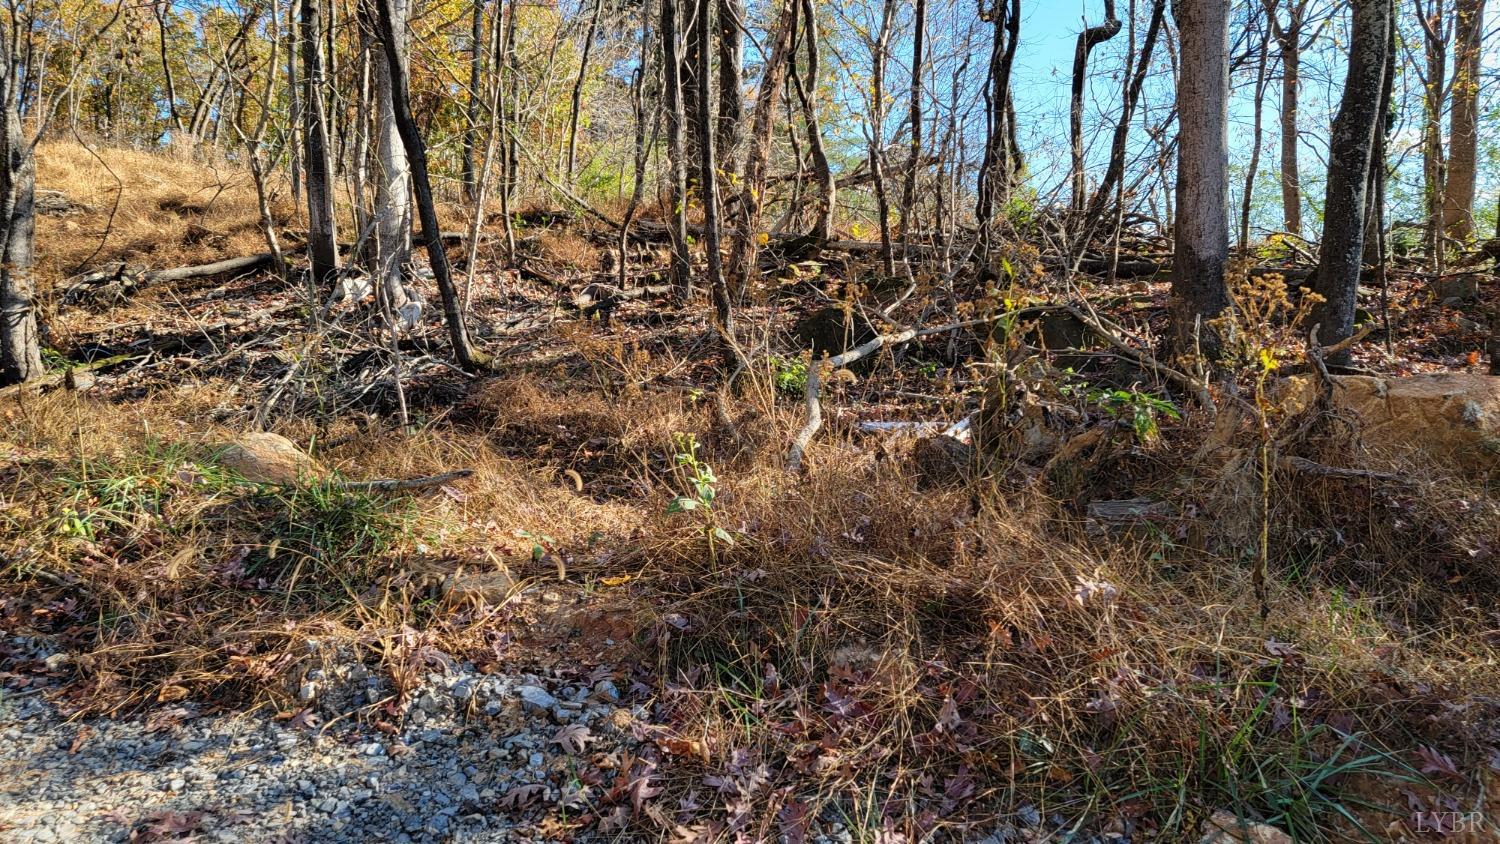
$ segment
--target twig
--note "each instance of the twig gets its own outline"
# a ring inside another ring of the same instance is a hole
[[[474,469],[462,469],[429,476],[407,479],[386,479],[363,481],[345,482],[341,485],[348,490],[389,492],[418,489],[446,484],[453,481],[474,476]]]
[[[1359,479],[1410,484],[1411,480],[1398,474],[1361,469],[1333,467],[1300,457],[1292,456],[1282,459],[1283,465],[1299,473],[1325,477],[1348,479]]]

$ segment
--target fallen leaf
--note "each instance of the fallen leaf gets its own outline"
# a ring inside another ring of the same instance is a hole
[[[1420,770],[1425,774],[1429,773],[1461,780],[1465,779],[1453,761],[1452,758],[1427,745],[1421,745],[1416,752],[1422,763]]]
[[[521,810],[533,803],[545,793],[546,787],[540,784],[524,784],[509,789],[500,799],[498,804],[500,808],[514,810]]]
[[[580,724],[569,724],[559,729],[551,741],[559,745],[570,755],[578,755],[583,753],[589,743],[595,739],[592,735],[587,726]]]

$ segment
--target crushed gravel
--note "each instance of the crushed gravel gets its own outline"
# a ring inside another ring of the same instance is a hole
[[[359,707],[390,707],[386,683],[358,665],[330,672],[309,671],[298,689],[306,707],[297,713],[208,713],[186,704],[119,719],[69,720],[39,692],[0,689],[0,838],[8,842],[100,842],[192,839],[211,842],[310,841],[326,842],[547,841],[546,832],[535,826],[536,807],[573,805],[587,811],[592,794],[573,774],[576,753],[624,756],[638,744],[631,726],[646,718],[644,706],[623,703],[614,679],[606,676],[589,682],[521,673],[509,677],[478,673],[469,665],[428,676],[398,716],[377,725],[342,716]]]

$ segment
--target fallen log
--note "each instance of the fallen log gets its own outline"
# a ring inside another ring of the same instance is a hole
[[[62,295],[63,304],[75,304],[85,301],[114,301],[125,298],[142,289],[158,284],[230,274],[242,274],[259,270],[274,263],[274,256],[269,251],[205,264],[143,272],[135,271],[123,263],[110,270],[91,273],[75,278]]]

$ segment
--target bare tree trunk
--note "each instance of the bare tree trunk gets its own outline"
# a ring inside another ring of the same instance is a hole
[[[695,36],[697,16],[711,13],[711,7],[697,0],[691,0],[685,8],[679,7],[679,17],[686,13],[691,16],[678,21],[683,37],[680,54],[681,58],[680,76],[685,119],[684,130],[685,151],[689,165],[689,188],[693,188],[697,181],[696,169],[701,169],[702,151],[698,144],[703,129],[698,124],[700,111],[699,99],[708,95],[704,93],[709,84],[708,80],[699,77],[699,67],[698,44]]]
[[[1449,237],[1462,242],[1470,240],[1474,234],[1473,210],[1476,186],[1480,76],[1486,0],[1458,0],[1456,9],[1454,78],[1453,83],[1448,167],[1445,182],[1445,215]]]
[[[397,47],[406,40],[394,32],[398,25],[405,26],[403,13],[395,5],[401,0],[375,0],[378,8],[379,30],[389,76],[394,119],[410,165],[412,184],[422,225],[422,235],[441,297],[450,340],[459,364],[472,372],[489,368],[492,359],[473,345],[467,332],[459,299],[441,237],[428,171],[425,144],[410,110],[408,95],[409,86],[405,55]]]
[[[1228,34],[1229,0],[1173,0],[1173,12],[1181,37],[1181,65],[1178,89],[1179,137],[1176,192],[1178,217],[1175,229],[1172,315],[1174,351],[1181,356],[1200,350],[1211,359],[1219,355],[1218,335],[1205,324],[1219,315],[1228,304],[1225,273],[1228,256],[1228,191],[1227,102],[1229,85]]]
[[[909,96],[909,108],[910,148],[902,191],[900,225],[904,245],[908,247],[912,244],[912,230],[915,224],[914,210],[917,180],[923,145],[923,111],[922,107],[923,77],[926,25],[926,0],[914,0],[913,40]],[[906,252],[909,263],[909,247]]]
[[[565,182],[571,186],[575,175],[576,157],[576,144],[582,93],[589,65],[590,58],[603,6],[603,0],[596,0],[582,51],[579,69],[572,91],[567,140],[567,152]]]
[[[270,203],[266,163],[262,157],[262,147],[272,112],[271,105],[276,79],[278,53],[281,44],[280,19],[273,13],[270,17],[270,47],[265,84],[257,101],[259,116],[252,134],[248,135],[243,130],[238,112],[232,126],[245,152],[245,159],[250,170],[257,197],[257,205],[262,231],[278,277],[284,281],[289,277],[286,262],[276,231],[276,222]],[[241,87],[244,96],[249,96],[252,74],[247,73]]]
[[[871,116],[868,138],[868,152],[875,195],[881,244],[882,268],[887,277],[894,276],[895,270],[890,228],[890,215],[884,175],[885,67],[895,12],[895,0],[884,0],[880,27],[872,47]],[[910,166],[916,167],[916,160]]]
[[[1447,96],[1447,52],[1452,33],[1451,20],[1446,13],[1446,0],[1432,0],[1431,4],[1416,0],[1418,17],[1424,32],[1426,70],[1423,76],[1423,159],[1424,193],[1427,214],[1426,231],[1428,254],[1438,274],[1444,272],[1445,244],[1444,186],[1446,171],[1443,140],[1443,117]]]
[[[671,278],[680,300],[687,301],[692,295],[693,287],[687,242],[686,205],[688,200],[685,133],[686,121],[681,75],[682,64],[679,57],[678,0],[662,0],[660,33],[668,131],[669,182],[670,186],[669,199],[671,206],[668,226],[672,245]]]
[[[511,0],[507,11],[503,0],[497,0],[496,14],[505,16],[505,26],[496,46],[495,70],[498,93],[497,120],[494,125],[500,132],[501,165],[498,195],[508,259],[513,265],[516,259],[516,246],[511,215],[511,202],[517,181],[518,158],[515,139],[511,124],[515,119],[514,95],[510,102],[505,95],[518,87],[514,56],[514,41],[516,26],[517,0]],[[505,86],[508,78],[511,88],[509,92]]]
[[[0,386],[24,382],[42,376],[43,367],[35,300],[35,281],[33,273],[35,165],[32,144],[23,136],[19,111],[20,96],[17,66],[12,56],[11,31],[0,33],[0,103],[0,119],[5,123],[0,129]]]
[[[808,236],[817,242],[825,242],[832,237],[834,212],[836,199],[836,187],[822,138],[817,97],[819,70],[820,38],[816,15],[816,7],[812,0],[800,0],[802,6],[799,20],[803,27],[803,37],[806,49],[807,77],[805,81],[798,72],[794,60],[791,71],[807,128],[812,174],[816,187],[814,222]]]
[[[725,279],[721,247],[721,227],[717,172],[715,160],[715,129],[709,84],[713,53],[711,38],[710,4],[715,0],[698,0],[698,11],[693,33],[697,44],[698,77],[703,84],[697,100],[700,161],[700,191],[703,209],[703,228],[708,280],[715,309],[716,323],[726,354],[726,362],[740,363],[734,323],[734,308]]]
[[[376,170],[373,249],[368,267],[373,277],[379,281],[381,294],[392,313],[400,313],[408,303],[419,303],[417,295],[404,284],[411,258],[412,206],[411,171],[402,137],[396,126],[393,85],[394,75],[387,66],[389,53],[393,50],[404,57],[407,53],[407,23],[410,12],[408,0],[386,0],[395,19],[389,29],[372,20],[371,33],[377,42],[386,38],[397,39],[388,49],[380,43],[371,44],[374,96]]]
[[[646,125],[646,85],[650,74],[652,51],[652,15],[651,0],[646,0],[641,9],[641,34],[639,58],[633,81],[633,106],[636,124],[634,144],[632,192],[620,225],[618,283],[622,289],[627,287],[629,265],[628,252],[630,229],[643,197],[649,150],[655,145],[656,132],[661,113],[660,100],[657,100],[649,131]]]
[[[718,52],[718,97],[716,143],[720,169],[727,174],[737,175],[740,171],[738,157],[744,108],[743,93],[743,44],[742,33],[744,6],[742,0],[717,0]]]
[[[1083,255],[1093,230],[1099,223],[1117,187],[1122,186],[1125,168],[1130,125],[1144,85],[1150,71],[1150,64],[1158,38],[1163,27],[1167,0],[1153,0],[1152,15],[1138,56],[1127,63],[1126,73],[1129,81],[1122,106],[1121,117],[1116,125],[1111,145],[1111,155],[1103,179],[1088,206],[1088,212],[1079,242],[1072,251],[1075,256]]]
[[[462,149],[461,176],[465,191],[465,197],[470,203],[474,203],[478,194],[478,179],[475,169],[475,160],[479,127],[479,114],[482,96],[482,74],[487,50],[484,41],[484,20],[485,0],[473,0],[471,10],[469,87],[465,112],[466,120],[462,137],[463,145]]]
[[[1355,0],[1348,72],[1341,103],[1332,127],[1327,191],[1325,209],[1365,209],[1376,135],[1380,121],[1380,102],[1394,17],[1393,0]],[[1314,308],[1312,320],[1320,326],[1318,341],[1323,344],[1334,344],[1352,335],[1366,224],[1363,214],[1325,213],[1318,272],[1313,287],[1325,300]],[[1347,351],[1337,356],[1338,361],[1348,360]]]
[[[992,41],[986,83],[983,89],[986,125],[985,146],[978,177],[976,213],[981,248],[987,250],[995,211],[1000,199],[1009,193],[1015,170],[1013,162],[1019,158],[1011,136],[1011,118],[1010,77],[1019,38],[1020,14],[1020,0],[1010,0],[1008,7],[1003,0],[997,0],[994,11]]]
[[[304,84],[303,90],[306,181],[308,205],[308,244],[314,283],[319,284],[329,282],[338,271],[332,166],[329,155],[323,97],[325,84],[320,33],[322,29],[319,0],[301,0],[301,38]]]
[[[1388,180],[1388,138],[1395,125],[1395,117],[1391,110],[1396,66],[1397,46],[1395,41],[1398,25],[1393,11],[1393,22],[1389,33],[1391,41],[1387,47],[1377,122],[1373,143],[1365,212],[1365,238],[1362,261],[1365,266],[1376,268],[1379,274],[1383,314],[1388,317],[1388,296],[1384,230],[1385,225],[1386,188]]]
[[[1114,0],[1104,0],[1105,10],[1105,22],[1099,25],[1085,28],[1078,36],[1075,49],[1070,100],[1070,135],[1072,158],[1071,168],[1072,186],[1072,204],[1075,215],[1082,215],[1088,203],[1082,122],[1083,118],[1083,99],[1088,59],[1093,48],[1117,35],[1122,27],[1122,22],[1117,18]]]
[[[289,135],[291,196],[293,204],[300,208],[301,202],[303,168],[301,159],[305,141],[305,129],[301,105],[301,87],[298,80],[297,69],[301,40],[293,4],[288,3],[287,28],[289,41],[287,53],[287,94],[289,107],[288,130]]]
[[[767,168],[777,97],[784,83],[784,77],[798,5],[796,0],[780,0],[778,20],[770,35],[772,42],[756,99],[740,196],[739,223],[732,234],[727,284],[735,301],[742,301],[749,280],[755,269]]]
[[[1251,155],[1245,178],[1240,211],[1239,240],[1239,250],[1242,255],[1249,256],[1250,222],[1255,183],[1259,169],[1263,128],[1263,103],[1266,86],[1270,26],[1267,22],[1262,32],[1258,52],[1257,73],[1254,91],[1253,114],[1253,124],[1251,140]]]
[[[170,123],[174,130],[180,134],[185,129],[178,107],[174,76],[169,59],[167,30],[171,14],[170,0],[159,0],[152,5],[158,26],[158,40],[159,58],[162,69]],[[271,18],[276,19],[274,11]],[[274,68],[274,61],[270,66]],[[273,69],[270,75],[274,75]]]
[[[1285,26],[1281,23],[1277,13],[1278,0],[1263,0],[1270,25],[1280,53],[1282,66],[1282,81],[1280,103],[1280,177],[1285,230],[1296,235],[1302,234],[1302,221],[1299,158],[1299,136],[1297,127],[1299,107],[1301,42],[1308,0],[1287,0],[1289,18]]]

